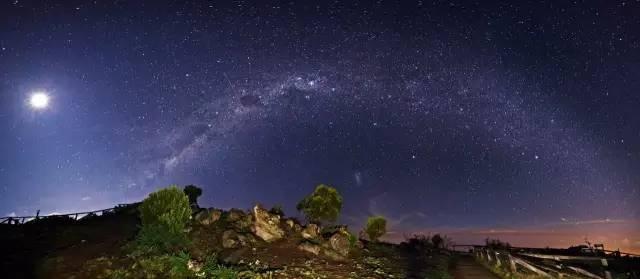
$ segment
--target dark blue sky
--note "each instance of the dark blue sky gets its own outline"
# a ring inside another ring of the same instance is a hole
[[[317,2],[188,1],[14,1],[0,3],[0,132],[0,215],[83,211],[142,199],[151,191],[170,184],[197,184],[204,189],[201,205],[248,208],[252,203],[281,204],[292,214],[296,202],[319,182],[334,185],[345,196],[344,222],[359,225],[368,214],[382,214],[391,219],[393,230],[520,228],[616,221],[632,227],[623,234],[629,247],[640,246],[640,93],[640,3],[534,1],[519,4],[455,1],[323,1]],[[29,97],[40,90],[49,94],[50,106],[39,111],[29,106]]]

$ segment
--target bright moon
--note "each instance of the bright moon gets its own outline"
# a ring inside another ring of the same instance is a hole
[[[49,97],[46,93],[42,92],[36,92],[31,95],[30,102],[30,104],[33,108],[38,109],[43,109],[47,107],[49,103]]]

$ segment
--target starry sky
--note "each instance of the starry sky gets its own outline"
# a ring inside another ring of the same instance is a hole
[[[413,232],[446,232],[459,242],[477,242],[488,236],[510,240],[514,245],[565,246],[582,242],[584,238],[623,250],[640,251],[640,26],[639,1],[531,1],[519,3],[484,1],[251,1],[45,1],[9,0],[0,2],[0,202],[0,215],[33,215],[38,208],[45,214],[94,210],[143,199],[149,192],[171,184],[196,184],[205,190],[199,202],[203,206],[247,208],[257,202],[267,205],[282,204],[287,212],[295,216],[295,203],[320,183],[333,184],[343,195],[345,204],[340,221],[358,228],[369,214],[380,214],[389,218],[391,240]],[[34,108],[29,99],[36,92],[45,92],[50,99],[47,108]]]

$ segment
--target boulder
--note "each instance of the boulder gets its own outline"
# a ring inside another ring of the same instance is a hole
[[[240,243],[241,246],[248,246],[257,242],[256,238],[251,234],[238,234],[237,238]]]
[[[285,221],[284,222],[288,231],[291,231],[299,233],[302,231],[302,227],[301,226],[295,219],[289,218],[290,219],[285,219]]]
[[[243,218],[246,214],[245,212],[239,209],[233,208],[231,209],[230,209],[227,216],[227,220],[230,222],[234,222],[239,220]]]
[[[344,231],[339,231],[331,236],[329,240],[329,245],[332,249],[338,253],[343,256],[347,256],[349,253],[351,246],[348,232]]]
[[[244,232],[248,232],[251,230],[251,226],[253,222],[253,217],[250,215],[239,209],[233,209],[230,210],[226,218],[227,222],[238,231]]]
[[[318,238],[320,230],[319,226],[315,224],[311,223],[312,224],[308,224],[302,231],[301,234],[304,239],[314,239]]]
[[[203,264],[198,262],[191,259],[189,259],[187,263],[187,265],[188,269],[196,273],[200,272],[203,266]]]
[[[315,244],[307,242],[302,242],[304,243],[299,244],[297,248],[300,250],[310,253],[314,254],[315,255],[319,255],[321,250],[321,249],[320,245]]]
[[[200,211],[196,214],[194,219],[200,224],[205,225],[209,225],[214,223],[219,220],[222,214],[222,211],[218,209],[212,209],[205,209]]]
[[[235,248],[239,246],[240,242],[239,238],[238,240],[238,235],[235,231],[231,230],[227,230],[223,232],[222,239],[222,246],[225,248]]]
[[[254,234],[263,240],[267,242],[271,242],[276,241],[284,237],[284,232],[280,226],[280,215],[272,214],[258,205],[253,207],[253,216],[254,220],[252,230]]]
[[[241,248],[234,251],[222,259],[223,263],[235,265],[239,264],[243,262],[243,258],[246,258],[248,253],[250,252],[249,248],[244,247],[246,248]]]
[[[369,238],[368,234],[363,230],[361,230],[360,232],[359,230],[358,237],[360,240],[371,241]]]
[[[346,260],[345,256],[333,250],[329,249],[323,249],[322,251],[322,255],[334,261],[344,261]]]

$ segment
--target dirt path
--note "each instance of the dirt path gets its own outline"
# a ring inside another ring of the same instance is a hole
[[[455,279],[500,279],[490,271],[475,261],[472,257],[468,256],[463,256],[459,258],[453,275]]]

